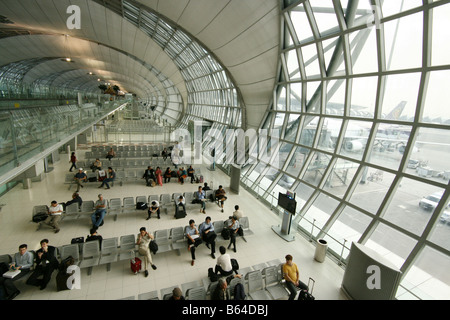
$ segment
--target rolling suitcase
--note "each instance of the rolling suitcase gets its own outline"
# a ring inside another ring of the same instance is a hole
[[[136,257],[136,254],[132,259],[131,257],[130,266],[131,264],[131,269],[134,274],[136,274],[141,270],[142,262],[140,258]],[[133,252],[135,255],[134,251]]]
[[[307,301],[315,300],[315,298],[312,294],[314,288],[315,282],[315,280],[310,277],[308,281],[308,289],[306,290],[300,290],[299,297],[298,295],[298,300]],[[310,283],[312,282],[312,287],[310,287]]]

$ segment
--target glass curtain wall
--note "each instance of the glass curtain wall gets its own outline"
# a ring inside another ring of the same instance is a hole
[[[123,7],[117,12],[150,36],[154,41],[160,45],[178,67],[185,81],[187,92],[187,101],[181,101],[179,97],[165,101],[163,108],[159,103],[156,112],[173,124],[177,119],[176,128],[188,129],[189,121],[204,120],[214,122],[213,127],[223,131],[225,127],[241,127],[241,111],[237,91],[226,71],[213,55],[188,34],[173,24],[164,17],[160,16],[144,6],[126,1],[122,1]],[[96,2],[105,5],[101,0]]]
[[[276,206],[279,192],[296,191],[297,209],[292,226],[312,240],[323,238],[328,241],[330,253],[344,266],[352,241],[364,244],[390,260],[403,271],[401,286],[397,293],[397,299],[447,299],[450,295],[450,226],[449,189],[450,165],[447,158],[450,153],[450,109],[446,106],[449,100],[450,68],[450,5],[447,1],[409,0],[385,1],[319,0],[299,1],[281,1],[282,31],[279,81],[274,90],[274,102],[260,126],[280,135],[278,162],[259,160],[242,169],[242,183],[270,206]]]

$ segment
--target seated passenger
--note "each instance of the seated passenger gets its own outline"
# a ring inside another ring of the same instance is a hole
[[[90,168],[91,168],[93,173],[94,172],[97,170],[101,170],[102,164],[102,163],[99,159],[98,157],[93,163]]]
[[[35,269],[31,275],[28,279],[26,283],[29,285],[39,286],[41,290],[45,289],[51,278],[53,271],[59,267],[59,263],[56,257],[56,247],[48,245],[49,240],[43,239],[40,243],[41,247],[36,253],[36,265]],[[43,279],[38,279],[38,278],[43,275]]]
[[[201,206],[200,213],[204,213],[205,215],[206,201],[206,195],[205,191],[203,191],[201,186],[199,186],[197,192],[195,192],[195,196],[196,202],[201,204]]]
[[[147,186],[151,186],[151,181],[157,182],[156,181],[155,172],[153,168],[150,166],[148,166],[148,167],[145,171],[142,178],[144,178],[146,180],[146,184]]]
[[[167,167],[167,168],[164,173],[164,183],[170,182],[171,176],[172,176],[172,172],[170,168],[171,167]]]
[[[110,148],[110,149],[107,154],[106,157],[109,161],[112,161],[110,160],[116,156],[115,150],[114,152],[113,148]]]
[[[77,185],[77,189],[76,192],[79,192],[80,188],[80,187],[83,188],[85,187],[82,185],[82,182],[86,182],[87,180],[87,176],[85,172],[84,173],[83,168],[79,168],[78,172],[74,175],[74,179]]]
[[[115,175],[116,177],[114,170],[113,171],[112,167],[108,167],[108,178],[104,179],[99,187],[100,188],[102,188],[106,183],[106,189],[110,189],[108,182],[113,182],[115,179]]]
[[[102,236],[97,233],[97,228],[94,227],[90,229],[90,236],[89,234],[86,238],[86,242],[93,241],[94,241],[98,240],[99,244],[99,248],[101,248],[103,238],[102,237]]]
[[[24,277],[29,274],[30,270],[34,263],[34,257],[32,253],[27,250],[27,245],[23,244],[19,246],[19,251],[15,254],[11,264],[1,263],[1,271],[2,275],[8,271],[21,270],[21,272],[13,278],[6,278],[0,275],[0,285],[3,289],[7,300],[11,300],[15,298],[20,292],[14,284],[13,282],[19,279]]]
[[[215,197],[216,201],[220,202],[221,208],[221,212],[224,212],[223,208],[224,204],[224,201],[228,198],[225,195],[226,193],[224,189],[223,190],[222,185],[220,185],[218,190],[216,190],[215,195]]]
[[[194,180],[194,174],[195,170],[192,168],[192,164],[187,170],[187,176],[191,178],[191,184],[193,184]]]
[[[74,203],[78,203],[79,209],[81,206],[83,201],[82,200],[82,199],[78,193],[79,192],[76,192],[72,194],[72,200],[68,201],[65,203],[61,203],[65,212],[66,208],[66,207]]]
[[[145,220],[149,220],[151,218],[151,214],[154,213],[156,213],[159,220],[160,218],[160,209],[159,202],[155,200],[154,199],[148,209],[148,218]]]

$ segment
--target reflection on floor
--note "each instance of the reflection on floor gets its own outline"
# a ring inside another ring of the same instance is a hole
[[[213,220],[226,220],[234,210],[234,205],[239,204],[244,214],[249,217],[250,227],[255,234],[247,237],[247,243],[239,237],[237,241],[237,252],[230,251],[231,256],[237,259],[242,269],[275,259],[283,261],[286,254],[292,254],[300,270],[300,278],[306,282],[310,276],[316,280],[314,295],[321,300],[330,300],[345,299],[340,289],[344,271],[328,258],[322,264],[313,259],[315,247],[297,233],[294,242],[287,242],[279,237],[270,227],[282,223],[276,215],[241,188],[239,195],[229,192],[229,178],[220,170],[210,171],[204,166],[198,166],[208,183],[217,187],[222,184],[228,195],[224,213],[213,203],[208,204],[205,216],[198,210],[188,210],[188,215],[183,219],[174,219],[172,211],[168,215],[162,214],[159,220],[154,218],[146,220],[147,212],[120,215],[116,221],[110,216],[106,216],[105,223],[98,231],[104,238],[117,237],[129,234],[137,234],[143,225],[152,233],[158,230],[187,225],[190,218],[195,220],[198,226],[208,214]],[[16,299],[30,300],[79,299],[98,299],[105,300],[132,297],[137,298],[139,294],[157,290],[160,295],[160,290],[168,287],[206,278],[208,267],[214,267],[215,263],[206,247],[202,245],[197,249],[195,265],[191,266],[191,256],[187,249],[181,251],[180,257],[174,252],[158,253],[152,257],[158,270],[150,269],[148,278],[142,273],[135,275],[131,272],[129,260],[114,263],[108,273],[105,265],[94,267],[91,276],[87,275],[87,269],[81,269],[81,289],[56,292],[55,272],[50,283],[45,290],[28,286],[21,279],[17,285],[21,293]],[[70,167],[68,155],[62,153],[60,162],[54,164],[54,170],[47,174],[41,182],[33,182],[31,189],[23,189],[22,184],[18,185],[0,199],[3,206],[0,215],[0,254],[14,254],[21,243],[27,243],[30,250],[38,250],[40,240],[47,238],[54,247],[69,244],[72,238],[88,235],[91,222],[87,216],[77,220],[61,221],[61,231],[55,234],[51,228],[45,226],[36,232],[36,224],[31,222],[31,214],[33,206],[43,204],[49,205],[52,200],[63,202],[70,200],[74,187],[69,192],[68,185],[64,183],[64,177]],[[79,192],[83,200],[96,200],[98,193],[102,193],[106,199],[142,196],[180,192],[195,192],[199,185],[188,182],[183,185],[174,182],[151,188],[140,182],[126,182],[121,187],[117,184],[109,190],[98,189],[99,183],[88,184]]]

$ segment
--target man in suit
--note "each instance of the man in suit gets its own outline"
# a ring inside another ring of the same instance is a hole
[[[45,289],[47,285],[51,278],[53,271],[58,268],[58,261],[56,257],[56,248],[48,245],[49,239],[43,239],[40,243],[41,247],[36,253],[36,265],[35,269],[31,275],[28,279],[26,283],[29,285],[39,286],[41,290]],[[43,279],[37,279],[42,275],[43,275]]]
[[[153,170],[151,166],[147,166],[149,167],[146,169],[142,178],[145,178],[147,187],[148,186],[151,186],[151,182],[149,181],[153,180],[155,183],[156,181],[155,173],[154,168]]]

